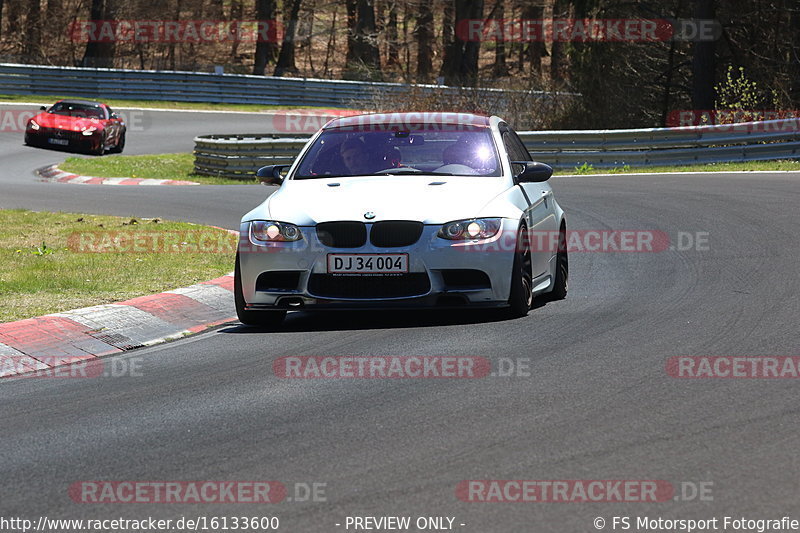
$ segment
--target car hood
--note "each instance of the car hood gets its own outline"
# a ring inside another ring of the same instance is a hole
[[[248,214],[249,219],[269,219],[307,225],[330,221],[351,220],[376,222],[382,220],[412,220],[433,224],[478,216],[499,216],[491,213],[482,213],[483,208],[507,188],[503,177],[426,176],[383,176],[289,180],[259,208]],[[374,214],[374,218],[365,218],[366,213]]]
[[[71,131],[81,131],[91,127],[99,129],[103,128],[104,124],[102,120],[98,119],[66,116],[43,112],[32,118],[38,124],[43,127],[61,129]]]

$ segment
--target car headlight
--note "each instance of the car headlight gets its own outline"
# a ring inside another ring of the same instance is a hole
[[[254,243],[263,242],[290,242],[297,241],[302,239],[302,235],[299,229],[296,225],[281,222],[269,221],[252,221],[250,224],[250,233],[251,239]]]
[[[40,129],[40,125],[36,122],[34,120],[30,120],[29,125],[29,127],[33,130],[38,130]]]
[[[454,221],[443,225],[438,234],[439,237],[450,240],[475,240],[491,238],[499,232],[502,224],[500,218],[482,218],[477,219]]]
[[[94,127],[90,127],[82,131],[82,135],[86,136],[90,136],[94,134],[97,130],[98,129]]]

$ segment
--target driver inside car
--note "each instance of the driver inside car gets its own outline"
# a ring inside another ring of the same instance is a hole
[[[342,143],[340,150],[340,154],[343,162],[348,171],[354,175],[360,175],[371,174],[373,171],[370,164],[370,158],[368,150],[362,141],[355,138],[351,138]]]

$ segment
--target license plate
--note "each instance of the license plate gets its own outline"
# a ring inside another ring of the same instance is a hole
[[[65,146],[69,144],[69,140],[67,139],[63,139],[49,138],[48,141],[49,143],[59,145]]]
[[[330,254],[327,256],[328,262],[328,274],[375,274],[408,273],[408,254]]]

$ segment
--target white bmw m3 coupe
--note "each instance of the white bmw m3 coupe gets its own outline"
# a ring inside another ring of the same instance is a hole
[[[239,320],[246,325],[278,325],[289,310],[304,310],[488,307],[506,308],[515,316],[526,316],[535,296],[556,300],[566,297],[569,269],[566,245],[566,217],[547,182],[553,172],[549,166],[533,161],[514,130],[502,118],[456,113],[397,113],[354,116],[332,120],[311,138],[292,165],[263,167],[258,173],[264,183],[281,187],[242,218],[235,270],[235,301]]]

